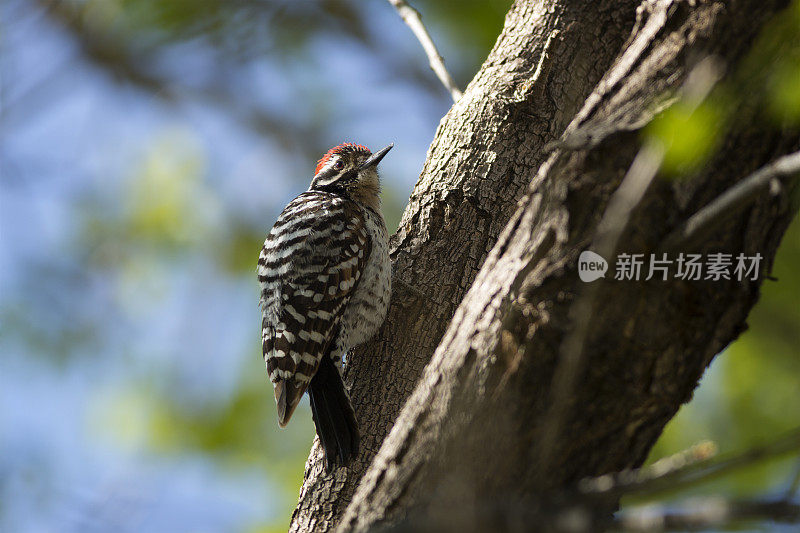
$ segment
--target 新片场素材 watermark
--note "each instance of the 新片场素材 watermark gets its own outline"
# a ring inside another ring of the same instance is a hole
[[[614,279],[621,281],[625,280],[634,281],[655,279],[664,281],[671,279],[694,281],[708,280],[712,281],[729,280],[743,281],[748,280],[757,280],[760,274],[761,254],[747,255],[741,252],[737,255],[719,252],[706,254],[680,253],[675,257],[669,257],[667,253],[657,254],[635,254],[621,253],[616,258]],[[583,282],[590,282],[605,276],[609,267],[606,259],[589,249],[580,254],[578,261],[578,275]]]

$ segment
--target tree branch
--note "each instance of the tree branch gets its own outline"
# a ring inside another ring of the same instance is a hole
[[[613,529],[627,531],[682,531],[706,528],[725,528],[738,525],[745,521],[764,520],[787,524],[795,524],[800,522],[800,504],[785,500],[770,501],[772,500],[730,499],[718,497],[708,497],[691,500],[680,505],[662,506],[649,506],[627,510],[620,513],[613,522]]]
[[[727,190],[692,216],[667,236],[660,247],[660,251],[666,252],[694,247],[717,228],[749,205],[778,178],[782,178],[800,173],[800,151],[781,157],[748,176]]]
[[[456,83],[444,65],[444,61],[427,30],[422,22],[419,12],[404,0],[387,0],[397,11],[400,16],[409,27],[417,38],[422,46],[429,60],[430,67],[444,86],[450,93],[455,103],[463,94],[458,88]]]
[[[638,469],[582,480],[579,485],[580,491],[585,494],[604,494],[650,496],[667,491],[673,491],[703,483],[734,471],[768,459],[773,459],[788,454],[800,452],[800,427],[772,442],[740,452],[717,458],[711,458],[684,465],[676,464],[677,468],[669,468],[673,465],[656,464]]]

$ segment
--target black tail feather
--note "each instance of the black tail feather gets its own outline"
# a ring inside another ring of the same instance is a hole
[[[358,454],[360,437],[357,422],[350,400],[338,371],[333,361],[326,354],[323,358],[317,371],[309,385],[308,390],[312,413],[318,435],[325,454],[325,469],[329,472],[337,465],[347,466],[352,458]]]
[[[325,452],[324,462],[325,470],[329,472],[332,466],[329,461],[329,455],[328,450],[332,449],[335,443],[334,431],[333,426],[324,407],[324,400],[320,388],[314,386],[314,379],[312,379],[308,391],[310,403],[312,411],[312,417],[315,423],[316,431],[319,436],[322,447]]]

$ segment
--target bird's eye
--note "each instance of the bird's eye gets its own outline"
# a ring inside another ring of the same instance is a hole
[[[334,164],[334,169],[339,170],[341,170],[344,166],[343,162],[340,160]]]

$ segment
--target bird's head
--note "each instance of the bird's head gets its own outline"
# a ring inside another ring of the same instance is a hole
[[[374,154],[364,146],[351,143],[343,143],[329,150],[318,162],[313,180],[308,190],[337,192],[350,198],[379,212],[380,208],[380,183],[377,171],[377,165],[393,146],[393,143]]]

